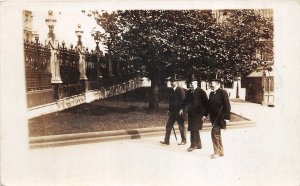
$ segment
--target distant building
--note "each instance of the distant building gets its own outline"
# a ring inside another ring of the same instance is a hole
[[[32,28],[32,24],[33,18],[32,11],[24,10],[23,11],[23,22],[24,20],[23,27],[23,37],[25,41],[33,41],[34,34]]]

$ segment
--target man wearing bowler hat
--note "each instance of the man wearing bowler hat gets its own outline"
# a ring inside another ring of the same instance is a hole
[[[181,142],[177,145],[185,145],[186,143],[186,133],[184,124],[185,116],[184,107],[183,103],[185,99],[185,91],[182,87],[178,86],[178,81],[176,78],[172,77],[170,80],[171,84],[170,96],[169,103],[168,116],[169,114],[168,120],[166,126],[166,131],[164,141],[160,141],[160,143],[165,145],[169,145],[169,141],[171,132],[174,125],[175,121],[178,123],[181,137]]]
[[[190,85],[190,89],[188,90],[186,98],[184,104],[186,106],[188,114],[188,131],[190,131],[190,136],[191,144],[189,148],[187,150],[190,152],[196,149],[201,149],[202,147],[199,130],[202,130],[203,125],[203,121],[205,118],[204,114],[207,109],[208,105],[208,98],[205,91],[198,87],[198,80],[193,77],[191,80]]]
[[[220,88],[220,83],[222,82],[218,79],[214,79],[210,80],[210,86],[212,90],[209,96],[209,109],[206,115],[209,113],[210,119],[212,123],[211,137],[212,139],[213,144],[214,152],[211,156],[212,159],[223,156],[225,154],[224,153],[221,136],[221,129],[226,129],[226,125],[228,122],[230,118],[230,112],[231,108],[227,91]]]

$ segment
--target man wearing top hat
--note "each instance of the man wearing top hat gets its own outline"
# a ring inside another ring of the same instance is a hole
[[[203,121],[205,118],[204,114],[207,109],[208,105],[208,98],[205,91],[198,87],[198,81],[194,78],[193,77],[190,83],[190,88],[187,93],[187,95],[184,104],[186,107],[188,114],[188,131],[190,131],[190,136],[191,144],[189,148],[187,150],[190,152],[196,149],[201,149],[202,147],[199,130],[202,130],[203,125]]]
[[[177,79],[176,79],[172,77],[170,80],[171,84],[170,97],[169,101],[168,116],[169,114],[168,120],[166,126],[166,131],[164,141],[160,141],[160,143],[165,145],[169,145],[169,141],[171,132],[174,125],[175,121],[178,123],[181,137],[181,142],[177,145],[185,145],[186,143],[186,133],[184,124],[185,116],[184,107],[183,103],[185,99],[186,94],[184,89],[178,85]]]
[[[226,125],[230,118],[230,112],[231,108],[227,91],[220,88],[220,83],[222,82],[218,79],[212,79],[210,82],[210,86],[212,90],[209,96],[209,109],[207,113],[205,114],[206,116],[209,112],[209,116],[213,126],[212,125],[211,136],[213,144],[214,152],[211,156],[212,159],[223,156],[225,154],[224,153],[221,136],[221,129],[226,129]]]

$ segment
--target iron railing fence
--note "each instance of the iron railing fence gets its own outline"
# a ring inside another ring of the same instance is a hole
[[[86,75],[89,81],[93,81],[97,80],[98,74],[97,68],[98,66],[98,59],[96,54],[92,53],[90,53],[86,52],[85,54],[86,66]]]
[[[68,49],[63,45],[63,47],[61,48],[59,48],[58,61],[59,59],[60,69],[60,73],[63,84],[77,84],[79,81],[80,76],[79,67],[79,54],[74,50],[72,46],[70,47],[72,48]]]
[[[35,43],[27,41],[24,41],[24,55],[25,63],[26,85],[26,89],[27,91],[38,90],[47,89],[51,88],[51,78],[52,76],[50,70],[50,57],[51,55],[50,48],[42,45],[37,40]]]

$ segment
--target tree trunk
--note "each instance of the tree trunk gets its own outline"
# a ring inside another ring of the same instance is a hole
[[[159,73],[157,73],[151,77],[151,84],[149,96],[149,109],[154,110],[159,108],[159,86],[160,78]],[[156,72],[158,72],[157,70]]]

